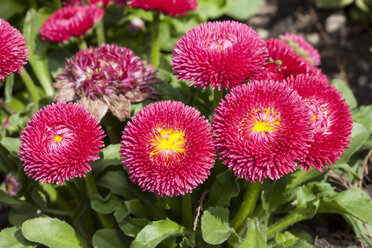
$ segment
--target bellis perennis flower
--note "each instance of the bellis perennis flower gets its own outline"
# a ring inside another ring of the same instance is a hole
[[[186,15],[186,11],[191,11],[196,9],[197,7],[197,1],[195,0],[129,0],[127,4],[131,7],[136,7],[141,8],[145,10],[151,10],[159,12],[173,16],[182,15]]]
[[[22,34],[17,29],[13,27],[7,22],[0,18],[0,81],[3,81],[5,77],[10,75],[14,72],[22,72],[21,67],[27,63],[27,59],[29,55],[29,51],[26,45],[26,42]]]
[[[131,180],[145,190],[148,190],[162,196],[175,196],[184,194],[190,192],[207,178],[214,163],[215,155],[213,145],[213,141],[208,120],[201,116],[199,111],[180,102],[172,101],[164,101],[155,103],[144,108],[135,115],[127,125],[123,132],[122,140],[121,155],[123,159],[123,163],[128,170]]]
[[[319,52],[308,42],[301,36],[291,33],[284,33],[286,34],[280,36],[280,39],[285,40],[290,47],[294,49],[296,53],[302,56],[306,59],[311,62],[312,65],[316,66],[321,65]]]
[[[306,156],[308,150],[313,139],[313,127],[309,109],[301,99],[295,90],[282,83],[271,81],[256,82],[234,88],[219,105],[216,109],[212,124],[214,135],[216,139],[216,147],[220,157],[227,166],[234,171],[235,175],[253,182],[258,181],[262,182],[264,178],[277,179],[295,170],[297,165],[296,161]]]
[[[222,88],[234,87],[251,79],[260,79],[268,55],[267,52],[266,44],[254,30],[245,24],[233,21],[224,21],[222,22],[215,22],[203,23],[190,30],[178,40],[173,51],[173,58],[172,63],[173,69],[179,80],[186,81],[191,81],[190,86],[201,86],[205,88],[209,85],[220,90]]]
[[[314,124],[314,140],[311,144],[308,155],[300,160],[300,166],[308,170],[310,166],[322,171],[322,167],[327,167],[327,163],[331,164],[336,162],[344,152],[344,148],[346,148],[350,140],[353,121],[351,117],[350,109],[342,97],[342,95],[333,85],[329,84],[325,76],[321,77],[316,75],[300,75],[286,79],[285,83],[298,92],[310,110],[312,115],[312,121]]]
[[[76,103],[68,103],[60,102],[60,103],[49,105],[39,110],[27,124],[20,137],[21,142],[20,151],[20,159],[24,162],[23,166],[26,174],[36,180],[41,182],[62,184],[66,180],[76,177],[82,177],[87,172],[91,170],[89,162],[99,159],[98,153],[104,145],[102,139],[104,136],[98,121],[81,105]]]
[[[130,116],[131,106],[131,102],[139,102],[149,98],[153,98],[157,92],[152,88],[151,84],[159,82],[156,78],[156,69],[152,66],[145,63],[140,57],[136,56],[132,50],[112,44],[102,44],[97,48],[91,47],[87,49],[79,51],[72,59],[67,60],[66,65],[61,74],[57,75],[58,81],[53,85],[60,90],[55,99],[58,101],[76,101],[82,104],[93,114],[99,119],[102,119],[108,109],[118,118],[122,120]]]
[[[42,25],[40,32],[42,39],[51,41],[52,42],[63,42],[69,40],[71,36],[80,37],[84,35],[87,31],[93,27],[94,23],[102,18],[104,14],[104,10],[101,8],[93,4],[89,5],[79,6],[66,6],[58,10],[51,15]]]

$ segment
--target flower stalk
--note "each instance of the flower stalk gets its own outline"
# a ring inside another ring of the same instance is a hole
[[[40,94],[39,96],[38,90],[34,82],[27,71],[24,67],[22,67],[22,71],[23,71],[20,75],[25,84],[27,89],[29,92],[35,103],[38,103],[40,99]]]
[[[158,68],[160,59],[159,36],[160,15],[160,13],[155,11],[154,11],[153,13],[152,32],[152,65],[157,68]]]
[[[251,217],[254,211],[258,197],[261,191],[262,184],[258,182],[254,183],[249,184],[247,189],[243,198],[243,201],[238,211],[232,221],[232,227],[236,230],[244,223],[247,218],[247,217]]]
[[[97,21],[95,25],[97,41],[98,45],[104,43],[105,43],[105,39],[104,24],[103,19],[102,19],[98,21]]]
[[[192,200],[191,193],[186,193],[182,198],[182,213],[183,223],[185,227],[191,230],[193,221],[192,206]]]

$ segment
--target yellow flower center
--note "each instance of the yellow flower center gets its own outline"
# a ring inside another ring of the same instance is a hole
[[[316,123],[317,120],[316,115],[314,113],[312,118]]]
[[[158,129],[155,137],[151,141],[150,145],[151,149],[150,156],[156,160],[160,160],[167,163],[169,159],[179,159],[181,155],[185,153],[185,143],[186,141],[183,134],[181,132],[170,129]]]
[[[270,111],[268,110],[266,110],[265,115],[264,117],[258,118],[254,116],[251,116],[254,118],[252,118],[255,122],[253,127],[252,129],[257,132],[272,132],[280,128],[280,124],[279,120],[275,117],[274,118],[270,116],[272,118],[269,118]]]
[[[62,141],[63,139],[61,136],[57,135],[56,135],[54,140],[54,144],[55,143]]]

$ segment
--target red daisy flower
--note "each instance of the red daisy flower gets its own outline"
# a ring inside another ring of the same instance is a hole
[[[58,80],[53,86],[61,89],[54,99],[58,101],[71,101],[75,100],[84,106],[99,119],[102,119],[108,109],[117,117],[121,120],[130,117],[131,107],[131,102],[140,102],[158,95],[156,91],[151,85],[160,81],[156,77],[156,70],[152,65],[148,65],[130,49],[112,44],[102,44],[97,48],[91,47],[87,49],[79,51],[73,58],[66,61],[66,65],[61,74],[57,76]]]
[[[93,4],[89,5],[81,6],[66,6],[58,10],[51,15],[42,25],[40,32],[42,39],[51,41],[52,42],[63,42],[69,40],[71,36],[81,37],[90,29],[91,29],[95,21],[101,20],[104,14],[103,9]]]
[[[311,111],[314,125],[314,140],[311,144],[309,152],[305,158],[300,161],[300,166],[308,170],[310,166],[322,171],[322,167],[327,167],[326,163],[331,164],[336,162],[344,152],[344,148],[346,148],[350,141],[351,133],[353,123],[349,106],[345,103],[345,99],[342,98],[342,94],[332,85],[328,83],[327,77],[320,77],[316,75],[299,75],[286,79],[284,82],[297,91]]]
[[[245,24],[233,21],[225,21],[221,22],[215,22],[203,23],[190,30],[178,40],[173,51],[172,67],[179,80],[188,81],[192,81],[191,86],[201,86],[205,88],[209,85],[220,90],[221,88],[234,87],[251,79],[260,79],[262,70],[267,59],[267,51],[266,44],[254,30]]]
[[[270,79],[278,81],[282,80],[292,75],[305,74],[303,73],[316,74],[320,70],[312,66],[310,62],[294,52],[294,51],[285,41],[277,39],[270,39],[266,41],[269,54],[269,60],[265,67],[266,74],[265,77],[266,79]]]
[[[286,41],[289,46],[294,49],[296,53],[300,55],[306,59],[311,62],[312,65],[317,66],[321,64],[320,59],[320,55],[317,49],[316,49],[308,42],[301,36],[291,33],[286,32],[284,35],[280,35],[281,39]]]
[[[186,11],[192,11],[196,9],[198,4],[196,0],[129,0],[128,2],[128,6],[141,8],[145,10],[151,10],[163,13],[175,17],[178,15],[187,15]]]
[[[162,196],[166,195],[171,196],[183,195],[190,192],[207,178],[214,163],[215,157],[213,145],[213,140],[208,121],[195,109],[180,102],[174,101],[164,101],[155,103],[144,108],[135,115],[127,125],[123,132],[122,140],[121,155],[123,159],[123,163],[128,170],[131,180],[145,190],[148,190]]]
[[[26,42],[21,32],[12,26],[7,22],[0,18],[0,81],[3,81],[5,77],[10,75],[14,72],[22,73],[21,67],[27,63],[27,59],[29,55],[29,51],[27,47]]]
[[[307,107],[296,92],[285,84],[273,81],[254,82],[234,88],[219,105],[216,110],[212,124],[217,150],[221,159],[230,169],[234,170],[235,175],[253,182],[259,180],[262,184],[263,178],[277,179],[295,170],[297,164],[296,161],[305,156],[312,140],[312,135],[313,128],[309,111]]]
[[[92,170],[88,162],[99,159],[98,153],[104,145],[102,140],[105,135],[98,122],[82,105],[75,103],[68,103],[60,102],[60,103],[48,105],[38,111],[29,122],[21,134],[20,159],[24,162],[23,166],[27,175],[41,182],[62,184],[64,181],[74,177],[83,177],[84,173]]]

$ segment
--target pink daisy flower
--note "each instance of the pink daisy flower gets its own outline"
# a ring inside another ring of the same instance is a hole
[[[295,53],[300,55],[306,59],[311,62],[312,65],[317,66],[321,64],[320,59],[320,55],[317,49],[316,49],[308,42],[301,36],[291,33],[286,32],[284,35],[280,35],[280,39],[285,40],[290,47],[294,49]]]
[[[313,67],[310,62],[294,52],[294,51],[285,41],[277,39],[270,39],[266,41],[269,54],[269,61],[266,63],[265,68],[266,73],[265,78],[274,80],[279,81],[284,79],[292,75],[295,76],[295,75],[307,73],[312,74],[316,74],[320,69]]]
[[[104,10],[101,8],[93,4],[89,5],[79,6],[66,6],[58,10],[51,15],[42,25],[40,32],[42,39],[51,41],[52,42],[63,42],[69,40],[71,36],[80,37],[84,35],[87,31],[93,27],[94,22],[100,20],[104,15]]]
[[[187,15],[186,11],[192,11],[196,9],[198,4],[196,0],[129,0],[128,2],[128,6],[141,8],[145,10],[150,10],[160,12],[175,17],[178,15]]]
[[[122,146],[120,151],[123,163],[128,170],[131,180],[138,185],[144,190],[148,190],[162,196],[175,196],[184,194],[190,192],[207,178],[214,163],[215,157],[212,135],[208,121],[195,109],[180,102],[174,101],[164,101],[155,103],[144,108],[135,115],[127,125],[123,132],[122,141]]]
[[[89,162],[99,159],[98,153],[104,145],[102,140],[105,135],[99,123],[82,105],[75,103],[68,103],[60,102],[60,103],[48,105],[38,111],[29,122],[21,134],[20,159],[24,162],[23,166],[26,174],[36,180],[41,182],[63,184],[64,181],[76,177],[83,177],[85,173],[91,170]]]
[[[222,88],[234,87],[251,79],[260,79],[262,70],[267,59],[267,51],[266,44],[254,30],[245,24],[234,21],[225,21],[221,22],[215,22],[203,23],[190,30],[178,40],[173,51],[173,58],[172,62],[173,70],[179,79],[183,81],[192,81],[190,86],[200,86],[205,88],[209,85],[220,90]]]
[[[87,49],[79,51],[73,58],[66,61],[66,66],[57,77],[58,81],[53,86],[61,89],[54,99],[57,101],[76,101],[80,103],[85,107],[100,120],[106,113],[108,109],[117,117],[121,120],[130,117],[131,107],[131,102],[139,102],[156,96],[157,92],[151,85],[160,81],[156,77],[156,69],[152,66],[147,64],[130,49],[112,44],[102,44],[97,48],[91,47]]]
[[[216,109],[212,124],[217,149],[220,158],[237,176],[253,182],[259,181],[263,183],[263,178],[278,179],[284,175],[294,171],[297,165],[296,161],[305,156],[312,140],[313,134],[313,128],[309,111],[307,107],[296,92],[285,84],[273,81],[254,82],[234,88],[219,105]]]
[[[308,154],[300,162],[300,166],[308,170],[310,166],[322,171],[322,167],[327,167],[327,163],[331,164],[336,162],[344,152],[344,148],[347,148],[350,141],[351,133],[353,123],[349,106],[345,103],[345,99],[342,98],[342,94],[332,85],[328,83],[327,77],[320,77],[316,75],[300,75],[286,79],[285,83],[297,91],[311,111],[312,119],[314,126],[314,140],[311,144]]]
[[[3,81],[6,76],[10,76],[14,72],[22,73],[21,67],[27,63],[27,59],[29,55],[29,51],[27,47],[26,42],[21,32],[12,26],[7,22],[0,18],[0,81]]]
[[[5,188],[7,193],[11,196],[15,196],[17,194],[18,190],[19,184],[12,174],[8,174],[5,180]]]

